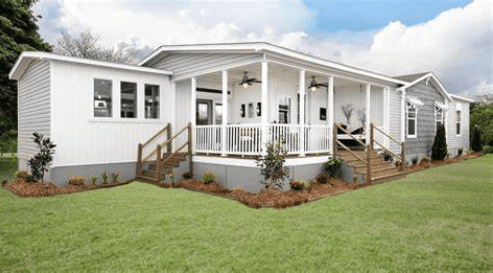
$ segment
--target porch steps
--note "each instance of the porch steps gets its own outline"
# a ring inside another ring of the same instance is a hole
[[[401,172],[398,167],[395,166],[391,163],[385,161],[382,156],[375,151],[370,152],[370,157],[371,183],[382,182],[401,178],[406,176],[406,172]],[[355,172],[355,174],[362,175],[363,181],[367,181],[367,166],[366,162],[363,162],[356,157],[348,151],[338,151],[338,154],[341,160],[347,163],[348,167],[353,168]],[[366,151],[351,151],[355,154],[361,158],[366,161],[368,156]]]
[[[139,176],[136,177],[139,179],[143,179],[148,180],[152,182],[156,182],[166,180],[166,175],[173,172],[173,168],[179,167],[181,162],[187,160],[187,153],[177,153],[167,160],[166,160],[169,156],[169,154],[165,153],[162,155],[161,166],[161,174],[159,178],[157,176],[157,167],[156,160],[150,161],[148,163],[148,169],[142,170]]]

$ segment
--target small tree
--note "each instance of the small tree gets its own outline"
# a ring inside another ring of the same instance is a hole
[[[475,125],[473,131],[471,143],[471,147],[473,151],[477,152],[481,152],[483,148],[482,142],[481,139],[481,134],[480,129],[478,125]]]
[[[57,146],[51,142],[50,138],[38,133],[33,133],[33,140],[38,146],[41,151],[28,161],[28,165],[30,166],[33,179],[35,181],[41,180],[43,183],[44,179],[44,175],[48,170],[47,165],[53,160],[54,148]]]
[[[346,119],[347,125],[349,127],[351,121],[352,113],[354,110],[354,106],[353,108],[352,104],[349,104],[341,106],[341,109]]]
[[[285,148],[285,140],[283,136],[279,142],[270,142],[266,144],[267,150],[267,156],[256,156],[256,160],[257,164],[261,169],[261,175],[264,176],[265,182],[260,182],[266,185],[267,188],[275,186],[279,189],[282,189],[282,187],[285,183],[285,179],[289,174],[288,168],[284,165],[287,152]]]
[[[445,127],[442,123],[438,128],[437,131],[432,148],[432,153],[431,158],[434,160],[443,160],[446,156],[448,152],[447,148]]]

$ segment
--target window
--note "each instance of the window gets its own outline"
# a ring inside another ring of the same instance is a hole
[[[456,133],[457,135],[461,135],[461,111],[459,110],[457,111],[456,112]]]
[[[417,111],[415,106],[409,103],[407,103],[407,123],[408,121],[407,130],[407,136],[412,138],[416,137],[417,125]]]
[[[216,102],[214,111],[215,113],[215,124],[219,125],[222,124],[223,116],[222,110],[223,108],[221,103],[217,103]]]
[[[286,97],[284,97],[279,99],[278,108],[279,119],[279,123],[284,124],[289,124],[290,122],[290,113],[291,103],[291,99]]]
[[[158,119],[159,117],[159,103],[160,99],[159,94],[159,86],[157,85],[153,85],[145,84],[145,118],[148,119]]]
[[[94,79],[94,117],[112,117],[112,81],[103,79]]]
[[[435,106],[435,110],[436,124],[436,130],[438,130],[439,126],[444,124],[444,112],[442,108]]]
[[[124,118],[136,118],[137,116],[137,85],[136,83],[126,82],[121,82],[120,86],[121,88],[121,100],[120,98],[121,104],[120,103],[121,108],[121,117]]]

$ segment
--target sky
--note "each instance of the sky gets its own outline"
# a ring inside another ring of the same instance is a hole
[[[358,0],[354,1],[286,0],[143,0],[139,1],[121,0],[41,0],[33,7],[34,13],[43,16],[39,21],[41,37],[54,45],[62,32],[74,33],[89,29],[100,37],[100,42],[107,47],[138,50],[144,56],[161,45],[264,41],[303,52],[326,59],[392,76],[430,71],[436,74],[449,92],[471,97],[479,93],[493,93],[493,35],[492,0]]]

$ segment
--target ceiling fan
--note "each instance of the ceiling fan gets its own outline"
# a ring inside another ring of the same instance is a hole
[[[260,81],[255,78],[248,78],[247,73],[249,72],[245,71],[244,70],[244,75],[240,84],[238,84],[242,86],[246,89],[249,85],[252,85],[252,83],[261,83],[261,81]]]
[[[320,87],[324,87],[328,88],[328,83],[317,83],[315,80],[315,76],[312,76],[312,81],[311,79],[310,86],[309,85],[308,89],[313,92],[317,90]]]

